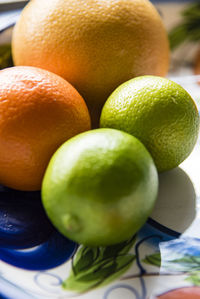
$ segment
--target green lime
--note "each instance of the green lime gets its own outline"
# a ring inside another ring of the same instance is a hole
[[[42,186],[42,199],[44,207],[50,219],[55,226],[62,234],[79,243],[91,246],[105,246],[121,242],[129,238],[138,231],[145,222],[153,207],[157,196],[158,182],[157,171],[152,158],[142,143],[137,139],[129,134],[118,130],[110,129],[97,129],[77,135],[63,144],[56,152],[50,161],[45,174]]]
[[[159,171],[163,171],[171,169],[177,166],[189,156],[197,140],[199,128],[199,116],[197,108],[191,96],[178,84],[168,79],[155,76],[141,76],[126,82],[119,86],[110,96],[107,100],[102,110],[100,124],[101,128],[115,128],[127,132],[136,137],[144,144],[151,154]]]

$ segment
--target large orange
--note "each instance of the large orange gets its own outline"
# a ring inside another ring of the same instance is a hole
[[[33,67],[13,67],[0,71],[0,183],[12,188],[23,190],[36,190],[40,189],[43,176],[47,165],[52,155],[60,145],[71,137],[79,133],[90,129],[90,118],[87,107],[83,99],[73,86],[62,78],[45,70]]]
[[[166,32],[160,17],[154,6],[147,0],[81,0],[77,1],[71,0],[51,0],[47,1],[33,0],[24,9],[14,31],[12,42],[12,51],[15,65],[30,65],[40,67],[51,71],[63,77],[75,86],[86,101],[94,118],[111,92],[120,84],[136,76],[149,74],[154,75],[164,76],[168,69],[168,41]]]

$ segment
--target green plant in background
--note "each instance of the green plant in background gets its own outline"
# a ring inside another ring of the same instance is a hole
[[[189,5],[186,9],[183,10],[182,15],[183,20],[169,32],[169,34],[170,46],[172,51],[178,47],[184,42],[186,41],[199,42],[200,44],[200,1],[199,1]]]
[[[12,56],[11,51],[11,45],[9,44],[2,44],[4,45],[0,45],[0,69],[1,69],[13,66]]]

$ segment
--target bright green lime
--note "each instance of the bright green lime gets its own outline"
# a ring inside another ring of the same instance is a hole
[[[177,166],[189,156],[197,140],[199,127],[199,116],[196,105],[190,95],[178,84],[168,79],[155,76],[141,76],[126,82],[117,88],[108,99],[103,107],[100,122],[101,128],[113,128],[122,130],[138,138],[144,144],[151,154],[159,171],[169,170]]]
[[[50,219],[55,226],[62,234],[79,243],[92,246],[108,245],[118,243],[129,238],[138,231],[145,222],[153,207],[157,196],[158,180],[156,167],[149,153],[140,141],[127,133],[112,129],[96,129],[78,135],[69,140],[61,146],[53,156],[49,164],[44,177],[42,188],[42,199],[44,207]]]

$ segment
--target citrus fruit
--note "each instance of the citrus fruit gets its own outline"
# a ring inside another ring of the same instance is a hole
[[[129,238],[144,224],[152,209],[157,195],[158,182],[157,171],[151,156],[141,142],[134,137],[124,132],[118,130],[108,129],[98,129],[82,133],[65,142],[56,152],[53,156],[46,170],[42,186],[42,199],[44,207],[50,219],[55,226],[62,234],[79,243],[91,246],[109,245],[120,242]]]
[[[161,295],[155,297],[155,299],[199,299],[200,297],[200,287],[196,286],[187,286],[185,287],[179,288],[172,290],[169,291]]]
[[[168,79],[155,76],[141,76],[124,83],[115,90],[110,96],[103,107],[100,122],[100,126],[118,129],[125,131],[136,137],[144,144],[151,154],[159,171],[163,171],[171,169],[179,165],[191,152],[197,140],[199,127],[199,117],[196,105],[190,95],[178,84]]]
[[[62,143],[71,137],[79,133],[90,129],[90,118],[87,107],[83,99],[77,91],[64,79],[54,74],[44,70],[33,67],[12,67],[0,71],[0,183],[12,188],[22,190],[36,190],[40,189],[45,169],[51,156]]]
[[[25,7],[15,27],[12,40],[12,51],[15,65],[30,65],[40,67],[51,71],[65,78],[79,91],[87,103],[94,119],[99,112],[100,115],[100,108],[112,91],[120,84],[136,76],[148,74],[164,76],[168,69],[169,52],[167,35],[161,19],[155,7],[147,0],[90,0],[53,0],[49,1],[33,0]]]

